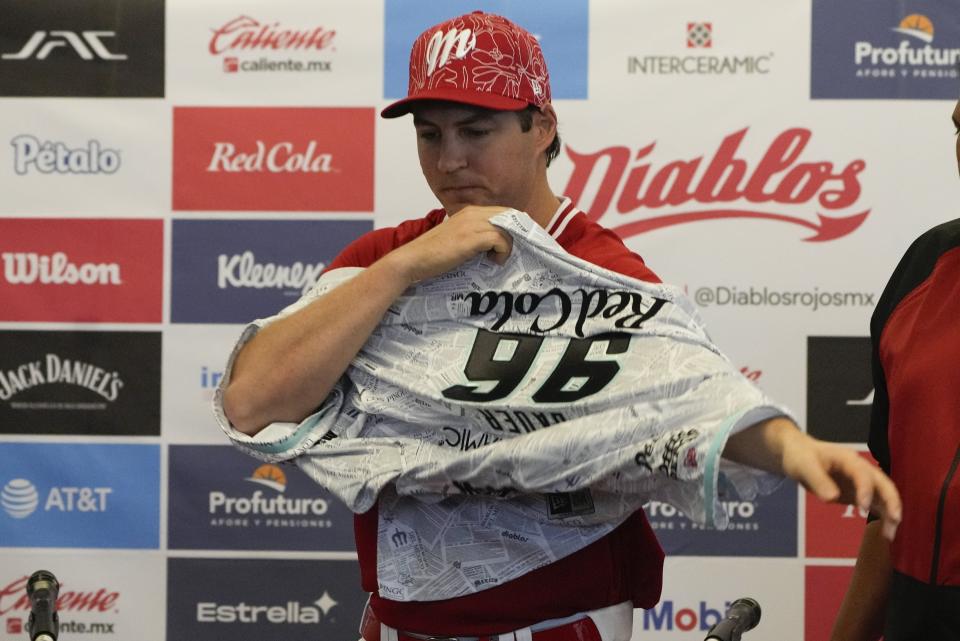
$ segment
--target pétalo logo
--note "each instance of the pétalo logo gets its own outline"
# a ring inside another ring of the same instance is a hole
[[[441,30],[436,31],[429,41],[426,51],[427,77],[431,76],[435,71],[445,66],[448,63],[452,52],[456,59],[461,59],[476,47],[476,36],[470,29],[460,30],[454,27],[450,29],[445,33]]]
[[[215,602],[197,602],[196,622],[207,623],[232,623],[255,624],[264,622],[272,624],[316,624],[321,622],[338,603],[330,596],[328,591],[324,591],[323,595],[311,604],[302,604],[297,601],[289,601],[279,604],[264,605],[248,604],[242,601],[235,604],[222,604]]]
[[[84,263],[78,264],[71,262],[67,254],[63,252],[56,252],[49,256],[31,252],[5,252],[0,255],[3,262],[3,277],[10,285],[31,285],[37,283],[47,285],[122,285],[120,265],[116,263]]]
[[[6,370],[0,369],[0,400],[7,401],[17,394],[38,386],[57,383],[77,386],[93,392],[110,402],[116,401],[124,384],[119,372],[115,371],[110,372],[94,364],[62,357],[54,353],[47,353],[44,358],[28,362]]]
[[[230,255],[222,254],[218,256],[218,268],[217,283],[219,289],[225,289],[229,287],[258,289],[271,288],[286,290],[295,290],[305,295],[317,282],[326,265],[322,262],[311,264],[297,261],[289,265],[280,265],[270,262],[258,263],[252,250],[243,253]]]
[[[8,482],[0,492],[0,503],[7,514],[16,519],[22,519],[31,515],[36,509],[39,503],[39,495],[35,486],[27,479],[17,478]]]
[[[297,151],[294,143],[284,141],[273,144],[269,147],[262,140],[256,140],[255,150],[239,152],[234,144],[227,142],[215,142],[212,156],[206,172],[232,172],[261,173],[265,171],[271,173],[332,173],[337,171],[333,166],[333,155],[329,153],[321,153],[317,151],[318,143],[311,140],[303,151]]]
[[[108,487],[62,486],[51,488],[43,503],[43,511],[69,513],[77,512],[88,513],[102,513],[108,509],[108,497],[114,490]],[[27,479],[17,478],[8,482],[0,493],[0,502],[7,514],[16,519],[24,519],[35,513],[40,504],[40,495],[35,486]]]
[[[3,60],[21,60],[32,59],[45,60],[53,50],[61,47],[70,48],[82,59],[86,61],[100,60],[115,61],[127,60],[127,54],[111,52],[101,40],[116,37],[116,31],[86,30],[79,33],[71,31],[55,30],[50,32],[44,31],[36,31],[18,52],[1,54]]]
[[[121,167],[120,152],[115,149],[103,148],[98,140],[90,140],[86,147],[72,148],[61,142],[41,141],[32,135],[20,135],[10,140],[14,150],[14,170],[19,175],[25,175],[32,169],[45,174],[55,173],[62,174],[113,174]]]

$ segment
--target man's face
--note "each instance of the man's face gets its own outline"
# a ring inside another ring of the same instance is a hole
[[[523,133],[517,115],[512,112],[487,111],[449,103],[424,103],[413,110],[421,168],[429,186],[449,215],[469,205],[488,205],[524,208],[529,202],[538,174],[538,163],[542,161],[542,151],[537,145],[537,125]]]
[[[956,143],[956,152],[958,164],[958,171],[960,171],[960,101],[958,101],[955,107],[952,117],[955,126],[958,132]]]

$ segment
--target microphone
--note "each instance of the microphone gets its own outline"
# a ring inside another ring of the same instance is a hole
[[[57,641],[59,629],[59,619],[56,609],[56,605],[60,584],[51,572],[44,570],[40,570],[33,573],[27,583],[26,589],[31,605],[31,611],[27,625],[27,630],[31,641]]]
[[[761,608],[757,601],[751,598],[740,598],[733,602],[728,610],[725,618],[710,628],[705,641],[740,641],[742,633],[751,630],[759,623],[761,616]]]

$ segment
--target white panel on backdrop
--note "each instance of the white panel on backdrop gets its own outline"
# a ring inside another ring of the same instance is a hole
[[[382,85],[383,3],[372,0],[328,0],[308,3],[286,0],[267,3],[254,0],[210,0],[200,3],[183,0],[168,0],[168,31],[170,42],[176,44],[168,48],[168,95],[182,105],[223,104],[320,106],[325,105],[352,106],[368,105]]]
[[[105,116],[103,100],[81,100],[47,99],[42,102],[6,101],[0,121],[0,190],[3,194],[0,213],[17,216],[40,214],[141,217],[162,216],[170,208],[170,108],[157,100],[115,100],[110,103],[109,116]]]
[[[762,613],[759,627],[743,636],[745,640],[803,641],[803,567],[795,559],[711,559],[699,557],[677,557],[666,559],[661,603],[649,610],[634,610],[634,638],[655,641],[702,641],[710,627],[725,615],[728,604],[741,597],[751,597],[760,604]]]
[[[158,553],[113,551],[101,553],[13,552],[0,550],[0,641],[20,641],[27,638],[26,625],[30,612],[25,590],[28,577],[37,570],[43,569],[53,572],[60,584],[58,606],[61,638],[100,641],[123,639],[135,639],[139,641],[162,641],[165,637],[166,601],[166,559]]]
[[[174,325],[166,330],[163,358],[163,379],[162,434],[166,441],[177,443],[226,444],[225,436],[216,423],[211,408],[213,393],[223,374],[227,358],[243,327],[230,325],[190,326]]]

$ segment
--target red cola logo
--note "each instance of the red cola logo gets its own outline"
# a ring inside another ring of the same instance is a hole
[[[115,609],[119,596],[119,592],[101,588],[96,591],[77,591],[63,590],[65,584],[61,583],[61,587],[57,600],[57,610],[61,612],[107,612]],[[28,576],[24,575],[0,589],[0,616],[19,611],[30,612],[30,602],[26,592]]]
[[[755,166],[739,156],[739,148],[749,129],[744,128],[725,137],[710,159],[703,156],[669,162],[657,168],[647,158],[656,148],[656,141],[632,153],[627,146],[613,146],[591,153],[580,153],[566,145],[567,156],[574,162],[574,168],[564,192],[584,209],[592,220],[598,220],[613,207],[620,214],[690,205],[707,205],[687,211],[612,222],[607,225],[624,238],[668,226],[705,220],[740,218],[775,220],[807,227],[815,233],[805,241],[829,241],[845,236],[856,230],[870,213],[869,209],[847,216],[830,216],[817,212],[817,222],[781,213],[727,205],[735,203],[798,205],[813,202],[826,210],[843,210],[855,204],[861,195],[859,176],[867,164],[861,159],[852,160],[842,169],[827,161],[809,162],[799,160],[812,135],[809,129],[791,128],[778,135]],[[605,170],[590,206],[581,200],[588,182],[596,182],[595,172]]]
[[[209,45],[210,54],[218,54],[231,50],[257,50],[261,51],[276,50],[323,50],[332,46],[336,31],[321,26],[304,29],[291,29],[281,28],[278,22],[264,23],[246,15],[242,15],[214,30]]]

